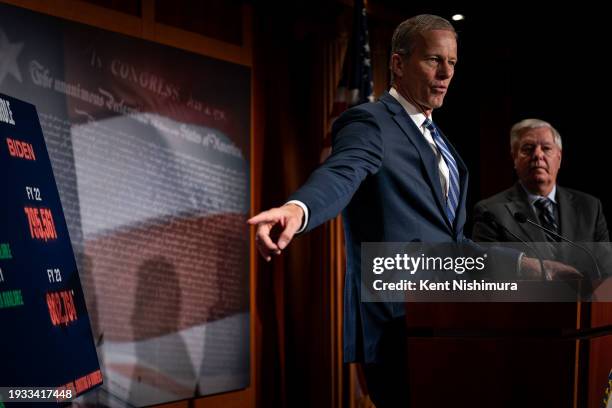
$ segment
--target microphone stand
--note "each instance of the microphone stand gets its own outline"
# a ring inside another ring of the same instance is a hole
[[[550,229],[543,226],[531,220],[524,214],[518,212],[513,215],[515,220],[520,223],[524,223],[526,222],[542,230],[551,236],[566,242],[575,247],[587,253],[591,259],[597,273],[598,280],[603,278],[601,273],[595,257],[589,249],[578,244],[572,241]]]
[[[543,258],[537,248],[521,238],[510,230],[504,225],[502,223],[498,222],[494,214],[490,211],[486,211],[481,218],[484,222],[493,226],[501,227],[504,231],[510,235],[519,242],[520,242],[529,249],[535,254],[539,262],[541,267],[542,275],[545,278],[546,275],[543,260]]]

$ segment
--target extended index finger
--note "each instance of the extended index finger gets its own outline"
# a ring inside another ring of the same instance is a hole
[[[273,223],[279,222],[281,217],[277,212],[275,209],[264,211],[251,218],[246,221],[251,225],[258,224],[264,222],[275,222]]]

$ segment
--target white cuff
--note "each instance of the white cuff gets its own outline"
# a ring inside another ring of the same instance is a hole
[[[283,205],[292,204],[294,204],[299,206],[303,210],[304,214],[304,216],[301,227],[296,231],[296,234],[303,232],[308,224],[309,216],[309,212],[307,206],[302,202],[298,200],[291,200],[287,202]]]

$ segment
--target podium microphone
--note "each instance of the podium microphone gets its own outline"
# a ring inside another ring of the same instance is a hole
[[[516,221],[521,224],[526,223],[530,224],[536,227],[551,236],[566,242],[575,247],[587,253],[592,261],[595,267],[596,272],[599,279],[603,279],[601,273],[595,257],[589,249],[578,244],[559,234],[554,231],[543,226],[531,220],[524,214],[520,212],[517,212],[512,215]]]
[[[543,258],[540,253],[535,246],[528,242],[524,240],[517,235],[511,231],[504,225],[498,221],[495,215],[490,211],[485,211],[481,217],[477,217],[476,220],[481,220],[486,223],[494,227],[496,226],[499,227],[514,238],[532,251],[538,259],[541,267],[542,275],[546,276],[544,267]]]

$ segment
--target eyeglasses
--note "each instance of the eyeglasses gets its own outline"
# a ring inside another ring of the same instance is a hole
[[[532,156],[536,150],[538,146],[539,146],[544,155],[548,157],[553,156],[557,152],[558,148],[555,144],[549,145],[550,144],[541,145],[529,144],[525,144],[520,146],[519,153],[525,156]]]

